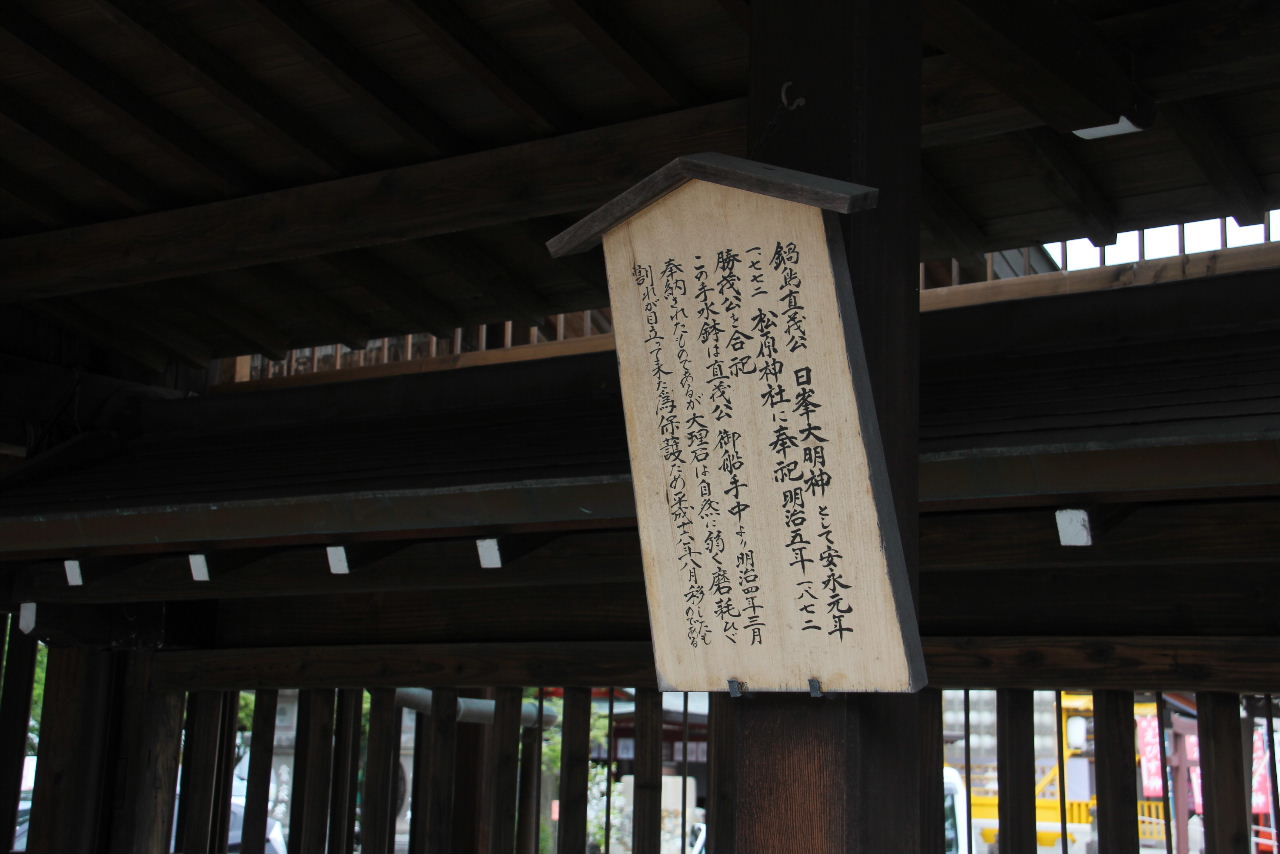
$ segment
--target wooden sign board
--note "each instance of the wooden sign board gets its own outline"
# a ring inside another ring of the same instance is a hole
[[[554,255],[604,242],[657,670],[665,690],[725,690],[730,679],[749,691],[809,691],[816,683],[822,691],[916,691],[925,683],[922,655],[836,214],[873,205],[876,191],[715,154],[679,159],[549,243]]]

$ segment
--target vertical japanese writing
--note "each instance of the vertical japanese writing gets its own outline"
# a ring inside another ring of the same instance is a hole
[[[667,310],[658,294],[652,266],[636,264],[633,270],[633,280],[640,293],[645,325],[645,345],[650,361],[650,373],[656,393],[654,415],[658,429],[660,452],[666,467],[665,490],[668,510],[678,543],[678,567],[685,584],[685,615],[688,640],[693,647],[707,644],[709,631],[702,609],[705,590],[700,581],[701,557],[685,468],[687,463],[681,437],[681,405],[677,398],[686,387],[683,377],[688,365],[681,365],[680,391],[672,387],[671,374],[664,361],[666,338],[662,333],[662,316]],[[675,302],[676,316],[665,318],[674,324],[678,317],[678,290],[684,282],[674,278],[676,271],[664,272],[663,290],[668,303]],[[687,362],[687,349],[679,326],[675,326],[675,360],[680,364],[682,351]],[[692,380],[686,386],[692,388]]]

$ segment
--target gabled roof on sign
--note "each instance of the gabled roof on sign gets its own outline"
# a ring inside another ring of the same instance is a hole
[[[591,213],[547,242],[547,247],[553,257],[561,257],[587,251],[599,243],[603,234],[660,198],[690,180],[702,180],[846,214],[875,207],[878,191],[874,188],[718,153],[699,153],[676,158]]]

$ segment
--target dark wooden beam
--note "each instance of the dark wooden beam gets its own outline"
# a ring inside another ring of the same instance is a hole
[[[921,179],[921,189],[922,201],[920,214],[923,226],[934,238],[938,245],[935,249],[945,249],[953,258],[964,259],[972,265],[980,259],[987,244],[987,237],[972,216],[939,181],[926,168],[922,168]]]
[[[131,165],[98,146],[79,130],[68,125],[10,87],[0,85],[0,115],[40,141],[104,193],[108,194],[134,213],[177,205],[179,200]]]
[[[504,686],[492,689],[494,704],[494,721],[485,728],[483,793],[484,814],[479,826],[479,851],[483,854],[514,854],[517,806],[518,756],[520,741],[522,705],[522,688]]]
[[[87,98],[116,122],[129,128],[131,132],[146,140],[163,156],[179,164],[221,194],[239,194],[263,188],[263,178],[234,155],[213,143],[183,119],[158,104],[125,79],[14,3],[6,3],[0,10],[0,27],[9,40],[21,42],[23,53],[57,77],[60,83]]]
[[[394,687],[377,687],[370,690],[371,700],[366,768],[360,820],[362,836],[362,850],[377,851],[393,851],[395,822],[393,798],[396,767],[399,761],[401,710],[394,705]],[[367,679],[357,679],[361,684],[372,685]],[[401,684],[418,684],[409,679]]]
[[[1227,131],[1220,116],[1207,98],[1164,105],[1160,112],[1191,155],[1209,183],[1221,198],[1231,216],[1241,225],[1260,224],[1266,216],[1269,206],[1264,188],[1243,147]]]
[[[312,118],[272,92],[231,60],[209,45],[170,14],[140,0],[95,0],[95,6],[118,30],[120,34],[145,50],[166,58],[180,71],[208,90],[211,94],[291,155],[314,176],[323,177],[359,171],[358,163]]]
[[[24,307],[37,315],[46,318],[55,324],[112,352],[122,355],[143,367],[160,374],[164,373],[171,363],[171,356],[167,351],[150,340],[123,333],[104,324],[88,311],[66,300],[39,300]]]
[[[1072,151],[1072,141],[1047,127],[1016,134],[1013,139],[1032,160],[1034,167],[1050,190],[1079,222],[1085,235],[1099,248],[1115,242],[1117,230],[1112,204]]]
[[[551,304],[537,293],[528,277],[515,275],[471,236],[460,233],[416,242],[413,249],[422,252],[437,263],[447,266],[457,275],[490,298],[495,304],[506,310],[507,318],[534,325],[553,312]]]
[[[243,688],[302,686],[331,687],[359,683],[369,687],[406,685],[433,686],[561,685],[573,686],[653,684],[651,649],[647,641],[592,643],[589,657],[582,643],[542,643],[417,645],[413,644],[242,650],[165,651],[157,654],[153,683],[157,689],[178,689],[195,684],[234,684]]]
[[[257,16],[259,21],[286,42],[310,64],[344,89],[400,136],[429,156],[454,153],[471,148],[470,144],[410,90],[371,61],[329,24],[300,4],[281,0],[241,0],[242,4]]]
[[[369,292],[422,329],[443,337],[449,336],[454,328],[462,324],[463,319],[454,306],[428,293],[414,277],[397,268],[370,250],[356,250],[319,256],[317,260],[334,271],[341,278],[356,284]]]
[[[8,639],[5,655],[3,688],[0,692],[0,847],[11,851],[14,841],[27,745],[37,648],[35,637],[20,631],[18,618],[15,614],[8,618]]]
[[[273,755],[278,695],[277,689],[259,689],[255,692],[248,776],[246,785],[241,848],[242,854],[264,854],[270,806],[269,799],[270,784],[273,774]]]
[[[1134,758],[1135,748],[1134,695],[1126,691],[1094,691],[1094,743],[1099,851],[1138,851],[1140,846],[1139,835],[1137,777]]]
[[[489,151],[260,195],[74,229],[0,241],[0,251],[6,256],[8,275],[0,300],[28,299],[204,273],[465,230],[535,217],[579,211],[603,202],[678,155],[693,149],[740,153],[743,102],[727,102]]]
[[[1141,128],[1147,126],[1152,118],[1153,102],[1135,85],[1134,76],[1116,56],[1116,52],[1087,21],[1063,4],[1010,4],[987,0],[924,0],[924,39],[964,62],[1057,130],[1064,131],[1114,124],[1124,115]]]
[[[635,695],[635,717],[633,823],[632,851],[659,851],[661,844],[663,715],[662,710],[661,692],[646,684],[637,688]],[[615,680],[600,684],[622,684]]]
[[[1235,692],[1229,693],[1203,686],[1196,694],[1197,715],[1204,814],[1205,852],[1223,852],[1246,851],[1251,850],[1252,826],[1250,804],[1249,767],[1245,762],[1244,738],[1239,699]]]
[[[101,851],[109,844],[105,836],[105,811],[109,808],[107,754],[109,718],[101,712],[112,701],[112,653],[76,647],[53,647],[49,648],[36,778],[32,797],[27,849],[31,851]]]
[[[458,697],[456,689],[442,686],[434,691],[430,731],[430,753],[432,759],[428,795],[423,816],[426,824],[424,845],[421,850],[422,854],[445,854],[453,850],[453,821],[455,776],[458,747],[458,726],[457,719]]]
[[[368,322],[357,314],[347,305],[310,280],[292,264],[284,263],[221,272],[209,278],[221,288],[232,293],[255,289],[267,290],[283,303],[294,305],[306,305],[308,318],[317,327],[317,333],[329,339],[322,342],[289,341],[291,347],[304,346],[308,343],[340,343],[351,349],[363,349],[373,336]]]
[[[200,690],[191,694],[188,704],[177,834],[178,847],[183,851],[199,854],[216,850],[214,830],[220,822],[219,817],[223,806],[219,802],[219,761],[224,715],[225,691]],[[153,681],[159,673],[153,670]]]
[[[0,188],[15,204],[15,209],[21,211],[24,216],[46,228],[60,228],[91,221],[92,216],[43,183],[33,180],[30,176],[6,163],[0,162]]]
[[[561,726],[562,740],[559,799],[560,803],[559,831],[556,850],[562,854],[572,854],[587,850],[587,819],[590,746],[591,689],[582,687],[564,688],[563,718]]]
[[[355,840],[355,827],[361,742],[363,689],[347,688],[338,690],[330,819],[327,847],[328,854],[352,854]],[[415,739],[415,752],[419,743]]]
[[[238,648],[157,652],[152,687],[163,691],[199,687],[331,687],[360,682],[369,686],[414,684],[423,686],[527,684],[578,686],[625,685],[657,686],[649,641],[386,644]],[[975,688],[1051,690],[1065,685],[1100,690],[1197,690],[1265,693],[1275,684],[1280,642],[1273,637],[1190,636],[1080,637],[1027,635],[988,637],[923,637],[926,661],[932,687],[947,689]]]
[[[290,349],[287,335],[270,320],[241,303],[240,298],[211,277],[173,282],[185,295],[197,303],[201,311],[253,346],[255,351],[273,360],[284,359]]]
[[[581,35],[655,107],[667,109],[690,105],[697,99],[690,87],[674,69],[671,63],[628,22],[621,20],[615,5],[608,3],[598,3],[593,0],[551,0],[552,5],[560,15],[570,22]]]
[[[117,334],[123,333],[132,339],[153,344],[170,354],[177,360],[193,368],[204,368],[213,355],[210,345],[171,323],[161,322],[139,306],[129,293],[121,291],[113,293],[91,293],[79,295],[75,298],[75,304],[95,317],[103,325]]]
[[[528,69],[521,68],[506,49],[494,40],[448,0],[392,0],[397,9],[441,48],[466,72],[476,78],[504,103],[523,118],[531,128],[540,133],[562,132],[576,125],[577,121],[563,104],[537,81]]]
[[[288,846],[291,851],[318,852],[324,850],[329,821],[328,815],[334,744],[335,692],[331,689],[307,689],[299,691],[294,767],[292,783]]]
[[[1000,852],[1028,852],[1037,850],[1036,830],[1034,716],[1034,692],[1024,689],[1006,689],[996,692],[998,786],[1000,794],[998,806],[999,828],[998,844]]]

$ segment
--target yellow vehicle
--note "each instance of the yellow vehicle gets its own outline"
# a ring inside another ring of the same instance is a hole
[[[1063,813],[1064,799],[1068,854],[1092,854],[1096,849],[1096,798],[1092,794],[1092,733],[1093,699],[1090,693],[1063,693],[1061,703],[1062,763],[1066,778],[1060,781],[1057,757],[1046,757],[1037,764],[1040,774],[1035,790],[1037,844],[1039,854],[1059,854],[1062,850]],[[964,804],[964,780],[961,772],[953,768],[944,769],[944,789],[947,793],[948,851],[957,854],[994,853],[998,851],[999,810],[997,777],[995,765],[973,765],[969,773],[970,796]],[[1164,809],[1161,800],[1140,800],[1138,804],[1140,843],[1145,847],[1164,850]],[[1156,703],[1135,703],[1135,717],[1156,715]],[[969,837],[961,831],[967,818],[972,829],[972,852],[969,847]],[[957,837],[952,844],[953,827]]]

